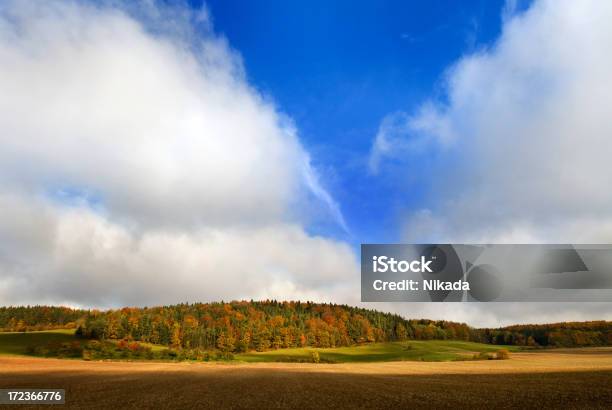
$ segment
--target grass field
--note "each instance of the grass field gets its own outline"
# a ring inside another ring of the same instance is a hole
[[[61,330],[56,330],[33,332],[0,332],[0,355],[24,355],[26,352],[26,347],[36,345],[44,345],[53,342],[70,342],[75,340],[74,329],[59,329]]]
[[[332,407],[337,409],[374,408],[573,408],[612,408],[612,348],[514,353],[510,360],[476,361],[353,363],[335,364],[279,363],[231,363],[93,362],[8,356],[0,357],[0,388],[65,388],[67,396],[67,408],[166,408],[170,409],[211,408],[313,408]]]
[[[322,362],[334,363],[399,361],[446,361],[471,359],[473,355],[482,352],[494,352],[502,348],[512,351],[518,351],[515,346],[498,346],[458,341],[411,341],[405,342],[379,343],[360,346],[323,349],[306,348],[281,349],[264,352],[253,352],[235,355],[236,360],[246,362],[307,362],[311,360],[311,353],[317,351]],[[16,333],[0,333],[0,355],[26,355],[26,346],[43,345],[53,342],[69,342],[75,340],[74,330],[55,330],[51,331]],[[164,346],[145,344],[155,350],[162,350]]]
[[[71,329],[29,333],[0,333],[0,388],[65,388],[67,395],[67,408],[278,408],[395,408],[418,407],[441,408],[612,408],[612,348],[560,349],[528,352],[514,351],[510,360],[457,360],[480,352],[495,351],[501,347],[458,341],[417,341],[375,344],[348,348],[324,349],[289,349],[237,355],[235,362],[210,362],[92,361],[40,358],[25,356],[25,346],[42,343],[74,341]],[[336,363],[277,363],[281,361],[296,361],[310,358],[311,351],[317,351],[322,359]]]
[[[351,347],[330,348],[326,349],[306,348],[282,349],[263,352],[252,352],[236,355],[237,360],[248,362],[290,362],[309,361],[312,352],[318,352],[322,362],[340,363],[361,362],[408,361],[447,361],[471,359],[474,354],[482,352],[494,352],[502,348],[512,351],[519,351],[516,346],[497,346],[470,342],[433,340],[431,341],[419,341],[380,343]]]

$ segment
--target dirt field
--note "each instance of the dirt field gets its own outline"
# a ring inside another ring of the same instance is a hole
[[[353,364],[312,364],[270,363],[246,364],[188,363],[146,363],[94,362],[16,357],[0,357],[0,388],[66,388],[69,408],[317,408],[325,407],[344,408],[405,408],[409,407],[488,408],[612,408],[612,348],[602,348],[514,354],[510,361],[426,362],[400,362]]]

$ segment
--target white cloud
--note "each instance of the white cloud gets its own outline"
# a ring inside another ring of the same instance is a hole
[[[449,70],[447,84],[447,103],[428,102],[414,115],[403,115],[404,120],[394,128],[404,130],[389,141],[383,151],[377,148],[381,138],[376,139],[372,154],[382,161],[391,156],[403,158],[410,154],[405,145],[419,137],[427,141],[421,172],[433,179],[432,192],[434,200],[415,213],[406,227],[407,238],[420,238],[427,234],[429,223],[436,225],[438,234],[462,240],[501,240],[521,237],[538,241],[569,242],[610,239],[607,222],[612,220],[612,190],[606,189],[612,169],[609,159],[612,152],[612,127],[609,120],[612,115],[612,94],[608,93],[612,61],[608,48],[612,38],[612,27],[607,23],[612,15],[612,5],[604,2],[539,1],[524,13],[515,15],[505,23],[501,37],[493,47],[464,57]],[[578,222],[584,222],[587,229],[580,228]],[[601,224],[599,233],[593,224]]]
[[[350,247],[325,238],[308,236],[298,225],[272,225],[255,229],[249,227],[219,228],[202,228],[195,232],[173,232],[150,230],[137,234],[85,208],[60,208],[50,205],[31,204],[27,200],[1,197],[0,205],[9,212],[0,221],[1,240],[15,245],[0,256],[0,277],[9,284],[0,291],[2,303],[51,303],[59,300],[87,306],[100,306],[168,304],[183,301],[205,301],[238,298],[262,298],[331,300],[349,290],[358,293],[348,283],[358,269]]]
[[[403,169],[413,177],[429,180],[431,191],[427,197],[414,199],[421,206],[408,211],[404,223],[404,240],[417,242],[536,243],[608,243],[612,241],[612,191],[609,187],[612,173],[612,95],[609,84],[612,79],[612,55],[609,50],[612,39],[612,3],[597,1],[544,1],[535,2],[525,13],[516,14],[512,1],[505,10],[503,32],[494,46],[463,57],[448,70],[445,102],[428,101],[413,115],[401,114],[403,119],[394,129],[402,131],[389,138],[385,133],[386,119],[373,145],[371,157],[383,173],[385,161],[406,161]],[[477,311],[484,315],[494,315],[497,321],[541,321],[548,317],[564,319],[551,310],[571,316],[598,318],[612,316],[612,305],[598,305],[600,310],[580,305],[554,306],[545,313],[536,304],[524,309],[509,304],[496,307],[439,307],[441,314],[457,318],[457,311],[468,321]],[[421,150],[418,167],[408,162],[415,152],[411,144],[416,140]]]
[[[211,31],[205,11],[194,16],[181,8],[163,8],[150,1],[128,10],[111,2],[98,6],[77,2],[33,2],[9,1],[0,6],[0,280],[0,304],[58,302],[101,306],[260,297],[332,299],[358,271],[355,257],[347,244],[306,234],[303,224],[312,209],[300,205],[315,197],[338,223],[344,224],[338,205],[320,183],[289,119],[247,83],[239,56]]]
[[[445,147],[452,143],[454,139],[453,131],[447,118],[441,115],[432,104],[424,104],[414,116],[410,116],[403,112],[397,112],[387,115],[380,124],[369,158],[369,171],[373,174],[378,174],[382,162],[390,160],[403,161],[418,158],[435,144]]]
[[[292,128],[283,123],[273,107],[247,86],[224,43],[210,36],[197,46],[205,58],[199,58],[178,38],[152,36],[136,21],[117,11],[52,3],[33,15],[15,7],[13,17],[2,19],[0,59],[2,70],[2,149],[0,156],[2,182],[14,189],[33,191],[60,189],[66,186],[89,190],[102,197],[109,214],[149,226],[267,222],[282,218],[303,174],[299,164],[306,159]],[[29,162],[37,166],[24,167]]]

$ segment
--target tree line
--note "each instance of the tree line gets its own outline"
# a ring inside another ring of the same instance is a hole
[[[85,338],[104,340],[122,340],[152,343],[180,349],[199,349],[229,352],[261,351],[289,347],[336,347],[378,342],[413,340],[451,339],[503,345],[574,347],[612,345],[612,322],[601,321],[585,322],[569,322],[541,325],[518,325],[495,329],[477,329],[457,322],[406,319],[398,315],[344,305],[269,300],[184,304],[139,308],[130,307],[100,311],[47,306],[7,307],[0,308],[0,331],[26,331],[76,327],[76,334]]]
[[[107,338],[135,340],[181,348],[216,349],[229,352],[261,351],[289,347],[339,347],[366,343],[415,339],[433,339],[456,338],[469,340],[469,327],[464,324],[423,320],[407,320],[398,315],[342,305],[293,302],[280,302],[272,300],[260,302],[200,303],[148,308],[126,308],[101,312],[90,312],[78,326],[77,334],[90,338],[103,339]]]
[[[494,344],[530,346],[573,347],[604,346],[612,345],[612,321],[587,321],[585,322],[567,322],[544,324],[515,325],[497,329],[480,329],[480,342]]]
[[[77,321],[87,315],[89,311],[57,306],[16,306],[14,307],[0,307],[0,331],[18,332],[48,330],[71,328],[75,328]]]

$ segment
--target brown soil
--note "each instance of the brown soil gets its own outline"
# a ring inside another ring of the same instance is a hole
[[[515,353],[510,360],[449,362],[400,362],[353,364],[312,364],[272,363],[250,364],[121,362],[94,362],[16,357],[0,357],[0,388],[66,388],[68,408],[321,408],[405,408],[409,407],[450,408],[612,408],[612,348],[600,348]]]

